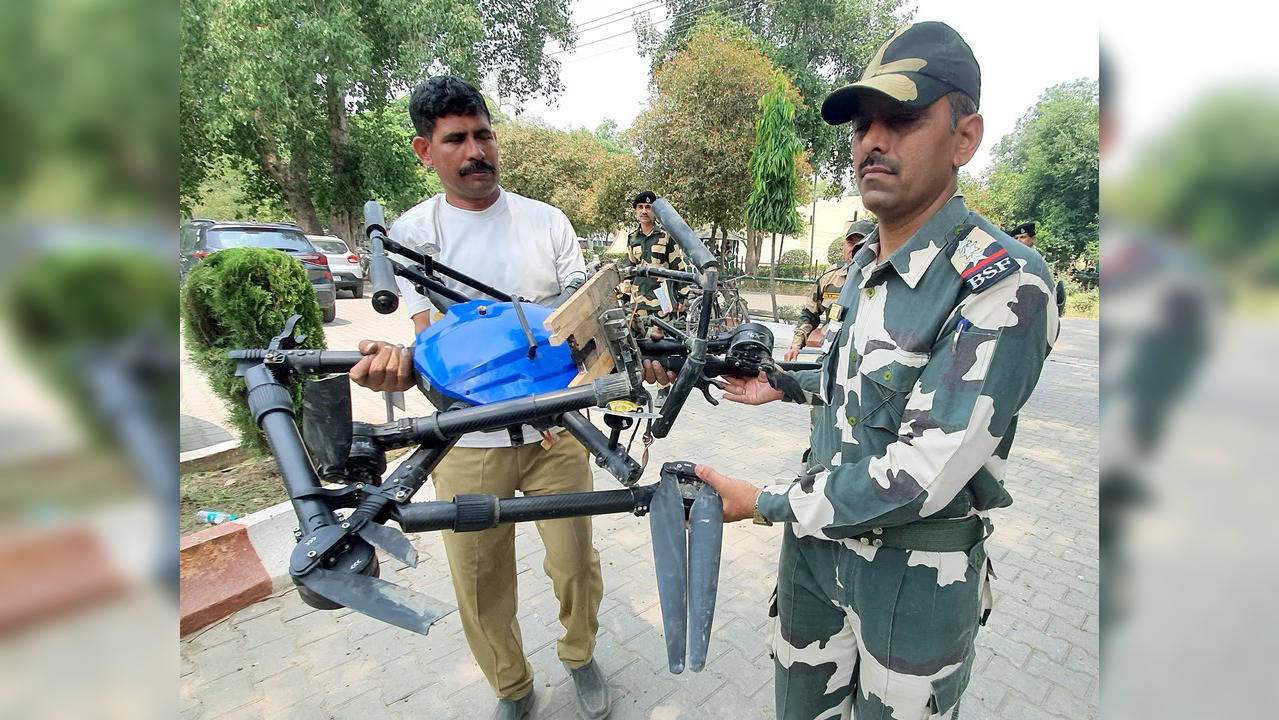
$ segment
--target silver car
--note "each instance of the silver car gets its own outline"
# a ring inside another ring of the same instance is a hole
[[[331,236],[308,235],[307,237],[320,253],[325,255],[337,290],[349,290],[355,298],[363,297],[364,272],[359,256],[351,250],[342,239]]]

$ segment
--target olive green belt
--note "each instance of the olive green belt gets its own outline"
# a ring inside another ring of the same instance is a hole
[[[980,517],[970,516],[965,518],[943,519],[922,519],[905,525],[879,528],[854,536],[853,540],[869,546],[933,552],[968,551],[986,537],[985,523]]]

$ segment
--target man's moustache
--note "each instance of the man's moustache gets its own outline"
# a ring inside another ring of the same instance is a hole
[[[487,171],[491,173],[496,173],[496,169],[490,164],[484,161],[475,161],[463,167],[458,171],[460,176],[464,176],[481,171]]]
[[[894,161],[885,156],[878,154],[870,154],[858,166],[859,173],[869,166],[881,166],[893,173],[897,173],[899,169],[898,164]]]

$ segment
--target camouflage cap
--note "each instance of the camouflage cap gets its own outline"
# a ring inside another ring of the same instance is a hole
[[[859,81],[845,86],[828,95],[821,108],[822,117],[828,124],[837,125],[850,121],[856,113],[865,92],[874,91],[915,109],[926,107],[950,91],[959,90],[969,95],[976,104],[980,101],[980,68],[969,46],[955,30],[944,23],[929,21],[907,25],[897,30],[879,49]]]
[[[870,220],[861,220],[851,222],[844,233],[845,238],[858,233],[864,237],[869,236],[876,226],[874,222]]]

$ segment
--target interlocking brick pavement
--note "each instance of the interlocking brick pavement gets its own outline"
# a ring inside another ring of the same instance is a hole
[[[1061,338],[1022,417],[1007,473],[1014,505],[994,513],[997,530],[990,547],[996,573],[994,613],[979,635],[976,671],[962,705],[963,718],[1079,720],[1098,717],[1097,548],[1098,389],[1096,322],[1066,319]],[[491,691],[470,656],[455,613],[443,618],[424,638],[347,611],[312,610],[290,590],[243,610],[181,642],[182,718],[239,718],[486,718],[494,705]],[[613,514],[593,519],[605,584],[596,656],[616,694],[613,718],[772,718],[772,665],[764,639],[768,626],[765,607],[774,581],[780,529],[737,523],[726,529],[721,581],[709,658],[704,672],[671,676],[667,670],[646,519]],[[654,443],[644,482],[654,481],[662,461],[693,458],[757,483],[788,478],[796,468],[807,432],[808,410],[780,402],[759,409],[723,402],[717,409],[693,398],[680,418],[675,435]],[[574,690],[554,651],[559,628],[553,590],[541,567],[543,552],[534,527],[521,525],[515,538],[524,648],[536,669],[536,718],[574,718]],[[382,576],[449,602],[453,599],[440,536],[426,532],[413,537],[422,562],[413,570],[384,559]],[[325,327],[331,348],[344,348],[373,333],[398,338],[407,319],[362,312],[368,301],[339,300],[339,322]],[[378,421],[384,410],[379,396],[357,388],[356,416]],[[620,487],[612,478],[596,470],[597,489]],[[423,401],[410,397],[410,412],[426,412]],[[432,499],[429,484],[417,499]]]

